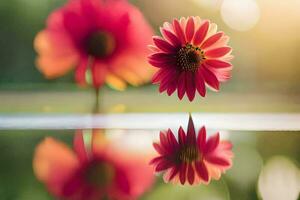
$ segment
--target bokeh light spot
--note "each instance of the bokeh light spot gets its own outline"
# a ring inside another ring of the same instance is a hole
[[[254,27],[258,21],[260,17],[260,10],[255,0],[224,0],[222,5],[221,8],[221,15],[224,22],[231,28],[238,31],[247,31]]]

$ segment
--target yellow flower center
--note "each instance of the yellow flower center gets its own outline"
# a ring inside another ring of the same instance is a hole
[[[87,168],[85,172],[85,177],[87,182],[92,185],[96,187],[104,187],[110,184],[113,180],[115,176],[115,172],[114,168],[110,165],[106,163],[100,162],[92,162]]]
[[[115,49],[116,46],[114,37],[109,33],[104,31],[98,31],[91,34],[87,37],[86,44],[85,43],[86,49],[88,54],[96,58],[104,58],[112,54]]]
[[[192,146],[188,146],[188,147],[183,148],[179,155],[179,160],[182,162],[190,163],[199,159],[200,157],[200,155],[198,151],[197,147]]]
[[[186,44],[185,46],[180,49],[177,53],[176,60],[177,58],[177,64],[179,68],[183,71],[185,71],[196,72],[202,62],[205,58],[204,56],[204,52],[198,47],[196,47],[190,44]]]

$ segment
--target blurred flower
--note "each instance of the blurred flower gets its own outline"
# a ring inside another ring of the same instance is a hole
[[[109,199],[116,199],[120,200],[135,199],[142,195],[146,190],[150,188],[154,180],[151,167],[149,167],[143,157],[129,154],[123,148],[122,152],[112,149],[108,141],[104,141],[103,135],[94,133],[92,137],[92,144],[89,152],[85,147],[81,133],[77,133],[74,139],[74,152],[63,143],[51,138],[47,138],[37,146],[34,157],[33,166],[35,174],[39,180],[45,183],[49,191],[57,197],[69,200],[91,200],[108,198]]]
[[[125,89],[127,82],[133,85],[138,85],[144,83],[150,79],[151,75],[151,70],[144,66],[148,65],[145,58],[147,51],[146,45],[151,41],[152,30],[139,10],[125,0],[69,0],[67,4],[53,12],[49,17],[47,21],[47,27],[37,35],[34,42],[35,48],[39,55],[36,62],[39,70],[48,78],[55,78],[63,75],[75,67],[75,78],[79,85],[86,85],[90,76],[94,88],[100,88],[105,82],[115,88],[121,90]]]
[[[233,154],[231,150],[233,145],[228,141],[220,141],[219,134],[218,132],[207,140],[206,139],[206,130],[203,126],[199,131],[198,136],[196,137],[194,125],[190,115],[187,133],[186,135],[181,126],[178,131],[178,142],[170,129],[166,132],[160,132],[160,143],[153,143],[154,148],[160,154],[149,163],[155,166],[155,171],[160,172],[165,171],[164,178],[165,182],[171,181],[174,183],[178,183],[185,184],[187,181],[190,185],[202,183],[208,184],[212,178],[218,180],[220,177],[222,172],[224,172],[232,166],[232,160]]]
[[[231,78],[231,74],[232,66],[230,61],[233,57],[231,54],[231,48],[227,45],[229,37],[225,36],[223,32],[217,32],[217,25],[206,20],[201,20],[200,17],[191,17],[187,18],[182,18],[179,20],[175,19],[172,24],[166,22],[160,30],[163,38],[157,36],[153,37],[154,45],[150,47],[154,53],[149,56],[149,63],[160,69],[154,76],[152,81],[156,84],[160,84],[159,91],[162,92],[167,91],[168,95],[172,95],[177,88],[178,96],[181,100],[186,93],[190,101],[194,100],[196,89],[200,95],[204,97],[206,93],[206,85],[215,90],[219,90],[219,83],[224,82]]]

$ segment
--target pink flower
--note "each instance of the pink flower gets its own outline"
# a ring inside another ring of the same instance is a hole
[[[217,180],[221,177],[221,173],[223,173],[232,166],[232,160],[233,154],[231,150],[233,145],[228,141],[220,141],[219,134],[218,132],[207,140],[206,139],[206,130],[203,126],[199,131],[198,136],[196,137],[194,125],[191,117],[190,116],[187,133],[186,135],[181,126],[178,131],[178,141],[170,129],[166,132],[160,132],[160,143],[153,143],[155,150],[160,154],[149,163],[155,166],[155,172],[165,172],[164,177],[165,182],[181,183],[183,186],[187,181],[190,185],[202,183],[208,184],[212,178]]]
[[[190,101],[194,100],[196,89],[203,98],[206,94],[206,86],[218,91],[220,82],[224,82],[231,78],[230,73],[232,69],[230,61],[233,58],[230,54],[232,49],[227,45],[229,38],[222,32],[217,32],[217,25],[206,20],[202,20],[198,17],[189,17],[187,18],[175,19],[172,24],[166,22],[160,30],[163,37],[153,36],[154,46],[150,46],[150,47],[154,53],[149,56],[149,63],[155,67],[159,68],[159,70],[153,77],[152,82],[155,84],[160,84],[159,91],[162,92],[166,91],[169,96],[177,89],[179,99],[182,99],[185,94],[186,93]]]
[[[152,186],[154,179],[151,167],[148,166],[144,158],[133,155],[127,154],[125,150],[118,152],[112,149],[109,144],[105,142],[101,134],[93,134],[91,150],[87,151],[83,142],[83,138],[81,133],[77,133],[74,139],[74,152],[63,143],[52,138],[47,138],[38,145],[35,151],[33,166],[34,172],[38,179],[46,185],[49,191],[59,199],[72,200],[95,200],[107,198],[110,199],[123,200],[136,199]]]
[[[55,78],[64,75],[75,67],[75,78],[79,85],[86,85],[88,81],[86,78],[90,71],[92,83],[95,88],[101,87],[105,82],[114,87],[121,90],[126,87],[126,82],[134,85],[138,85],[146,82],[151,78],[152,72],[148,69],[145,57],[148,54],[146,46],[151,40],[152,30],[140,11],[125,0],[69,0],[66,5],[54,11],[49,17],[47,21],[47,27],[38,34],[34,42],[38,57],[36,63],[40,71],[48,78]]]

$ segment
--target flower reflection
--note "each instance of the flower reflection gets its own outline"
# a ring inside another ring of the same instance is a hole
[[[198,17],[191,17],[187,18],[182,18],[179,20],[175,19],[172,24],[166,22],[161,29],[161,33],[163,37],[152,37],[155,45],[150,47],[154,53],[149,56],[149,63],[160,69],[154,76],[152,81],[156,84],[160,84],[159,91],[162,92],[166,91],[169,96],[177,90],[179,99],[182,99],[185,94],[186,93],[190,102],[194,99],[196,91],[203,97],[206,95],[206,85],[215,90],[219,90],[219,86],[220,82],[225,82],[231,78],[231,74],[232,66],[230,62],[232,58],[231,49],[227,44],[229,39],[223,32],[217,32],[217,25],[206,20],[203,20]]]
[[[74,138],[74,152],[63,143],[50,137],[41,142],[36,149],[33,162],[34,171],[38,179],[44,183],[52,194],[59,198],[73,200],[115,199],[136,199],[152,186],[154,179],[151,168],[144,162],[142,157],[129,154],[123,148],[122,152],[113,149],[109,143],[102,134],[93,133],[92,138],[92,142],[90,148],[85,147],[82,133],[78,132]],[[134,176],[134,174],[139,174],[139,176]]]
[[[39,55],[37,59],[37,65],[40,71],[48,78],[55,78],[64,75],[74,67],[76,68],[75,77],[79,85],[86,85],[90,76],[94,88],[100,88],[105,82],[115,88],[122,90],[126,87],[126,82],[136,86],[149,80],[152,72],[146,67],[147,63],[144,57],[147,52],[146,45],[151,40],[152,30],[138,9],[128,3],[124,0],[117,1],[111,0],[70,0],[66,5],[58,9],[51,14],[47,21],[47,27],[37,35],[34,43],[35,48]]]
[[[170,129],[166,132],[160,132],[160,143],[152,143],[159,155],[153,159],[152,158],[151,164],[155,166],[155,172],[165,172],[164,179],[167,182],[171,181],[177,183],[185,184],[187,181],[190,185],[202,183],[208,184],[212,178],[215,179],[219,179],[222,173],[224,172],[232,166],[232,160],[233,154],[231,150],[233,145],[228,141],[220,141],[219,133],[217,133],[206,140],[206,130],[204,126],[200,129],[197,138],[196,135],[193,121],[190,115],[187,131],[186,135],[181,126],[178,131],[178,141]]]

